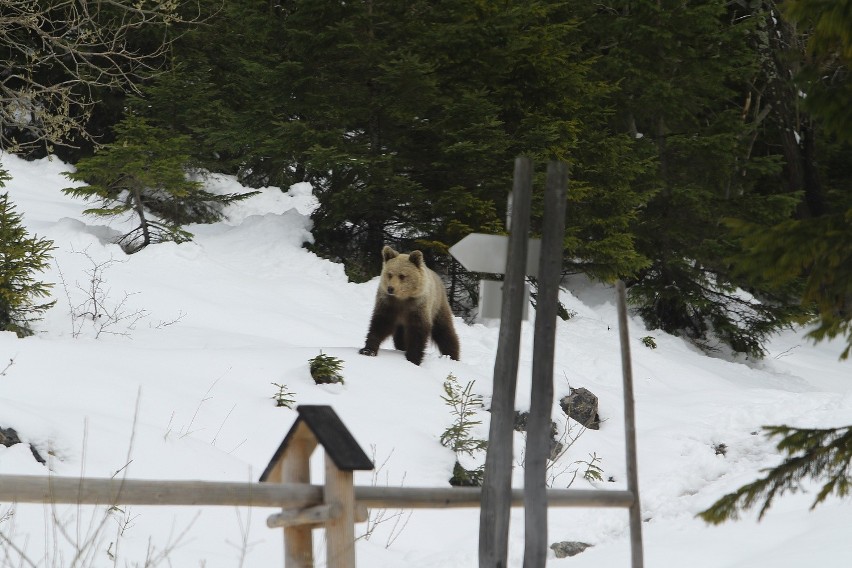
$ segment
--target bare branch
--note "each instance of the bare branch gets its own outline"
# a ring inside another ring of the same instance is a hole
[[[194,3],[193,16],[183,16],[190,10],[186,0],[103,0],[99,2],[80,0],[3,0],[3,9],[0,15],[0,148],[12,152],[43,145],[49,150],[56,145],[73,146],[75,137],[88,138],[86,124],[96,102],[96,91],[100,89],[116,89],[127,92],[137,91],[140,82],[160,69],[180,27],[201,21],[198,6]],[[136,42],[142,30],[146,32],[146,43]]]

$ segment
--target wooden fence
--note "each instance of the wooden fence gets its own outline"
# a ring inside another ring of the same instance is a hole
[[[324,487],[319,485],[188,481],[167,481],[128,479],[49,477],[16,475],[2,475],[0,479],[0,502],[106,505],[235,506],[279,508],[303,508],[322,504]],[[480,488],[432,488],[355,486],[354,491],[355,503],[370,508],[422,509],[427,508],[457,508],[480,507]],[[551,489],[547,491],[549,507],[628,507],[634,502],[630,492],[617,490],[587,490]],[[523,489],[515,489],[512,493],[512,506],[523,506]]]
[[[0,502],[97,505],[202,506],[235,506],[280,508],[281,512],[271,515],[266,522],[270,528],[284,528],[284,568],[314,568],[312,528],[326,527],[327,567],[332,568],[354,568],[356,563],[354,535],[354,523],[366,520],[366,508],[393,509],[440,509],[481,507],[481,488],[431,488],[355,486],[348,495],[345,490],[332,498],[326,486],[297,483],[252,483],[56,477],[0,475]],[[630,491],[549,489],[547,493],[548,507],[631,507],[635,502]],[[524,506],[524,493],[522,489],[514,489],[511,498],[512,506]]]

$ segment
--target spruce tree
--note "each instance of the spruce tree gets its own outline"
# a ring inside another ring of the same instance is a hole
[[[505,209],[513,158],[519,155],[531,156],[539,166],[534,187],[544,186],[544,164],[552,158],[567,161],[571,166],[566,225],[564,264],[568,272],[582,272],[604,279],[633,273],[648,262],[634,247],[631,223],[650,196],[649,188],[633,182],[651,165],[634,151],[632,139],[612,129],[609,122],[615,104],[616,80],[593,75],[597,53],[588,46],[584,21],[593,10],[583,3],[539,1],[502,3],[483,6],[452,2],[431,2],[429,16],[435,22],[419,40],[418,47],[434,64],[443,101],[431,123],[444,127],[432,153],[448,165],[434,179],[434,187],[453,187],[492,204],[500,220]],[[451,246],[462,235],[449,229],[495,230],[466,224],[446,226],[435,235]],[[542,207],[540,193],[534,203],[533,232],[537,230]],[[473,116],[489,129],[471,130]],[[466,207],[451,212],[463,216]]]
[[[541,164],[556,157],[573,163],[565,259],[571,269],[609,278],[634,271],[647,262],[632,244],[631,223],[648,196],[649,186],[631,182],[651,165],[635,152],[629,135],[609,129],[614,81],[585,77],[597,53],[584,50],[584,33],[574,12],[587,6],[543,0],[482,5],[451,2],[396,2],[377,0],[368,3],[286,2],[272,6],[243,1],[231,2],[207,25],[178,39],[175,53],[181,72],[161,75],[141,111],[157,123],[193,136],[195,157],[237,175],[251,186],[312,182],[321,205],[313,217],[317,252],[345,261],[351,278],[371,277],[380,269],[378,251],[383,240],[426,251],[433,266],[447,262],[446,249],[471,231],[501,233],[514,157],[525,153]]]
[[[796,0],[786,5],[783,14],[793,20],[786,23],[787,28],[801,27],[807,30],[807,57],[792,82],[797,92],[808,93],[801,104],[812,116],[805,121],[813,125],[798,145],[823,158],[814,162],[806,183],[814,187],[806,187],[801,205],[794,216],[774,223],[769,220],[731,219],[728,223],[745,244],[744,254],[733,259],[734,266],[746,277],[769,288],[793,290],[798,295],[804,308],[816,318],[808,335],[817,341],[838,336],[848,339],[840,358],[847,359],[852,351],[852,190],[852,172],[847,158],[852,147],[852,127],[847,96],[852,88],[848,73],[852,60],[852,2],[823,3],[810,0]]]
[[[0,330],[14,332],[20,337],[32,335],[31,323],[39,320],[41,315],[53,305],[53,301],[40,303],[39,299],[48,297],[52,284],[42,282],[36,279],[35,273],[43,271],[48,267],[50,259],[49,253],[53,248],[53,242],[47,239],[29,235],[22,223],[22,216],[15,212],[15,207],[9,200],[9,193],[0,194]],[[9,178],[7,172],[0,170],[0,188]]]
[[[221,219],[221,206],[248,197],[252,193],[218,195],[205,191],[201,182],[187,179],[187,170],[190,163],[187,137],[173,134],[166,130],[149,125],[145,119],[130,115],[115,126],[116,141],[104,146],[94,155],[77,163],[76,171],[65,174],[69,179],[86,184],[62,190],[67,194],[89,200],[100,200],[100,206],[85,210],[87,214],[107,217],[129,215],[135,219],[135,227],[117,240],[127,254],[135,253],[150,244],[165,241],[185,242],[193,236],[183,226],[192,223],[208,223]]]
[[[821,172],[828,188],[825,210],[820,214],[791,219],[770,226],[736,221],[729,222],[745,239],[747,254],[737,260],[738,268],[752,278],[761,279],[767,286],[799,288],[804,304],[815,307],[816,325],[809,334],[817,341],[830,337],[847,336],[847,345],[840,358],[848,358],[852,349],[852,202],[849,189],[852,182],[847,158]],[[830,496],[844,497],[852,493],[852,426],[821,429],[797,428],[783,425],[763,427],[769,437],[781,437],[776,447],[785,457],[781,464],[764,470],[765,476],[721,498],[699,515],[707,522],[715,524],[738,518],[740,512],[760,504],[759,518],[763,517],[777,496],[797,490],[805,479],[823,483],[810,508],[815,507]],[[845,0],[829,3],[812,0],[793,0],[785,6],[785,15],[799,25],[811,25],[808,48],[813,58],[810,69],[806,67],[796,79],[807,94],[805,105],[819,120],[827,122],[827,128],[842,145],[852,143],[852,127],[844,94],[852,86],[847,75],[825,74],[826,66],[847,69],[852,61],[852,2]],[[820,96],[811,98],[814,89]]]
[[[736,520],[741,512],[758,505],[761,501],[759,518],[763,517],[772,504],[775,498],[789,492],[796,492],[805,479],[824,482],[811,507],[813,509],[831,495],[843,497],[852,493],[852,427],[820,429],[808,429],[785,426],[768,426],[763,428],[768,437],[781,437],[776,448],[785,455],[784,462],[774,467],[766,469],[764,477],[746,485],[716,501],[711,507],[698,515],[708,523],[719,524],[728,520]]]
[[[729,258],[739,252],[739,243],[721,222],[727,217],[737,215],[780,221],[788,216],[796,200],[780,198],[760,183],[777,175],[780,159],[770,151],[761,154],[752,150],[754,133],[762,126],[745,102],[759,93],[751,93],[761,74],[753,45],[762,34],[756,24],[769,13],[741,13],[740,5],[719,0],[699,3],[644,1],[612,2],[589,18],[587,27],[602,53],[594,70],[604,77],[622,77],[612,125],[634,138],[636,153],[654,164],[634,181],[652,187],[655,194],[632,225],[637,250],[651,260],[649,265],[628,279],[631,300],[649,327],[684,335],[712,350],[725,345],[736,351],[760,357],[767,336],[788,324],[798,311],[786,298],[761,289],[740,290],[748,283],[731,272]]]

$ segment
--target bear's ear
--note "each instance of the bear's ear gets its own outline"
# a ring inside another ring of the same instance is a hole
[[[423,256],[421,251],[416,250],[409,253],[409,259],[413,264],[419,268],[423,266]]]
[[[383,246],[382,253],[383,261],[386,262],[391,259],[396,257],[400,254],[389,246]]]

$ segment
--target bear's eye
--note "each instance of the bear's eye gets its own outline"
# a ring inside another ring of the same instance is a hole
[[[399,280],[401,281],[405,280],[406,276],[401,274],[400,276],[399,274]]]

